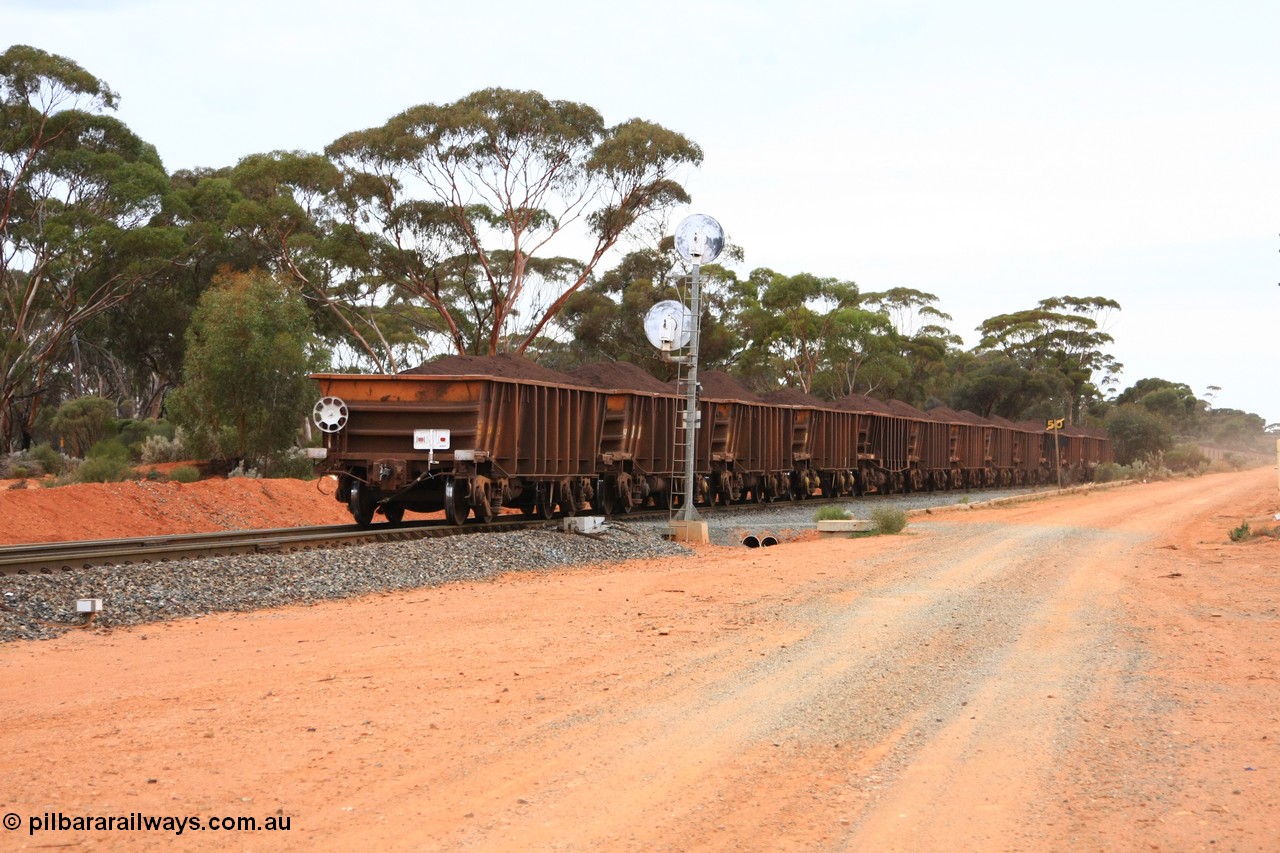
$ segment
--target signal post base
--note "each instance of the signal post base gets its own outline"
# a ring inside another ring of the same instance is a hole
[[[690,520],[670,520],[668,531],[663,538],[673,541],[709,543],[709,533],[707,521]]]

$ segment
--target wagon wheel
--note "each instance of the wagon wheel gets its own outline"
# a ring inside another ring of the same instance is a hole
[[[629,488],[623,490],[617,499],[618,507],[624,515],[632,512],[636,505],[631,489]]]
[[[783,485],[778,475],[774,474],[772,475],[765,475],[764,484],[764,489],[765,503],[774,503],[781,495],[781,491],[780,486]]]
[[[348,506],[357,525],[361,527],[368,527],[372,522],[375,506],[372,494],[367,484],[354,480],[351,483]]]
[[[534,511],[535,516],[546,521],[554,516],[555,503],[552,497],[549,485],[544,483],[537,486]]]
[[[605,516],[611,516],[616,512],[618,501],[616,493],[616,482],[609,478],[598,478],[595,485],[595,494],[593,500],[593,508]]]
[[[575,516],[577,512],[577,501],[571,484],[567,479],[559,483],[557,487],[558,495],[558,502],[560,509],[564,516],[569,517]]]
[[[839,495],[838,476],[833,473],[823,473],[819,475],[819,487],[824,498],[832,498]]]
[[[693,497],[693,501],[694,505],[700,505],[712,506],[714,498],[711,488],[711,484],[708,478],[703,475],[697,475],[695,479],[696,487],[696,492]]]
[[[710,485],[711,490],[708,499],[708,504],[712,506],[729,506],[733,501],[732,489],[727,471],[714,476],[714,480]]]
[[[451,477],[445,482],[444,499],[444,507],[446,519],[455,525],[462,525],[465,521],[468,514],[469,506],[467,500],[467,483]]]
[[[813,480],[809,480],[809,471],[800,471],[800,475],[796,479],[796,497],[803,501],[807,501],[813,497]]]
[[[383,513],[386,518],[388,523],[392,525],[399,525],[403,520],[405,512],[405,508],[400,505],[389,505],[383,507]]]
[[[490,488],[487,483],[481,487],[473,503],[473,511],[475,519],[482,523],[491,523],[495,516]]]

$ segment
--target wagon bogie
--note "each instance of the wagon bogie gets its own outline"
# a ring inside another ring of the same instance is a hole
[[[813,497],[821,487],[821,480],[817,473],[808,467],[798,467],[788,473],[789,488],[794,498],[804,500]]]

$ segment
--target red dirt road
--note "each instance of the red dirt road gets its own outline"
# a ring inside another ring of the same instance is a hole
[[[184,831],[180,845],[239,849],[570,850],[1275,850],[1280,829],[1280,541],[1269,538],[1230,544],[1226,533],[1242,519],[1277,512],[1275,472],[1263,469],[916,518],[902,536],[804,541],[751,551],[704,545],[694,557],[537,574],[320,605],[224,616],[0,647],[4,700],[0,710],[0,811],[19,816],[20,828],[0,835],[16,848],[69,845],[155,850],[173,843],[173,832],[27,832],[31,815],[288,816],[288,832]]]

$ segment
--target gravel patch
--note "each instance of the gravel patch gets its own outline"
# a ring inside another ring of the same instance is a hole
[[[739,546],[746,535],[772,535],[782,542],[816,529],[815,514],[825,503],[810,501],[788,501],[760,506],[747,505],[713,509],[699,508],[699,515],[708,525],[709,537],[714,544]],[[960,504],[976,505],[993,500],[1017,496],[1048,495],[1057,492],[1055,487],[994,489],[971,492],[958,491],[850,498],[840,502],[854,519],[869,519],[876,507],[888,507],[906,512]],[[628,526],[661,532],[666,529],[667,520],[644,520],[625,521]]]
[[[103,610],[95,620],[95,627],[121,627],[227,611],[244,611],[357,596],[373,592],[428,587],[454,582],[484,580],[505,572],[542,570],[693,553],[683,545],[663,540],[658,532],[633,526],[610,524],[599,534],[585,535],[561,532],[558,528],[375,544],[283,554],[244,555],[89,569],[46,575],[19,575],[0,578],[0,642],[55,637],[83,622],[74,610],[77,598],[102,598]]]

